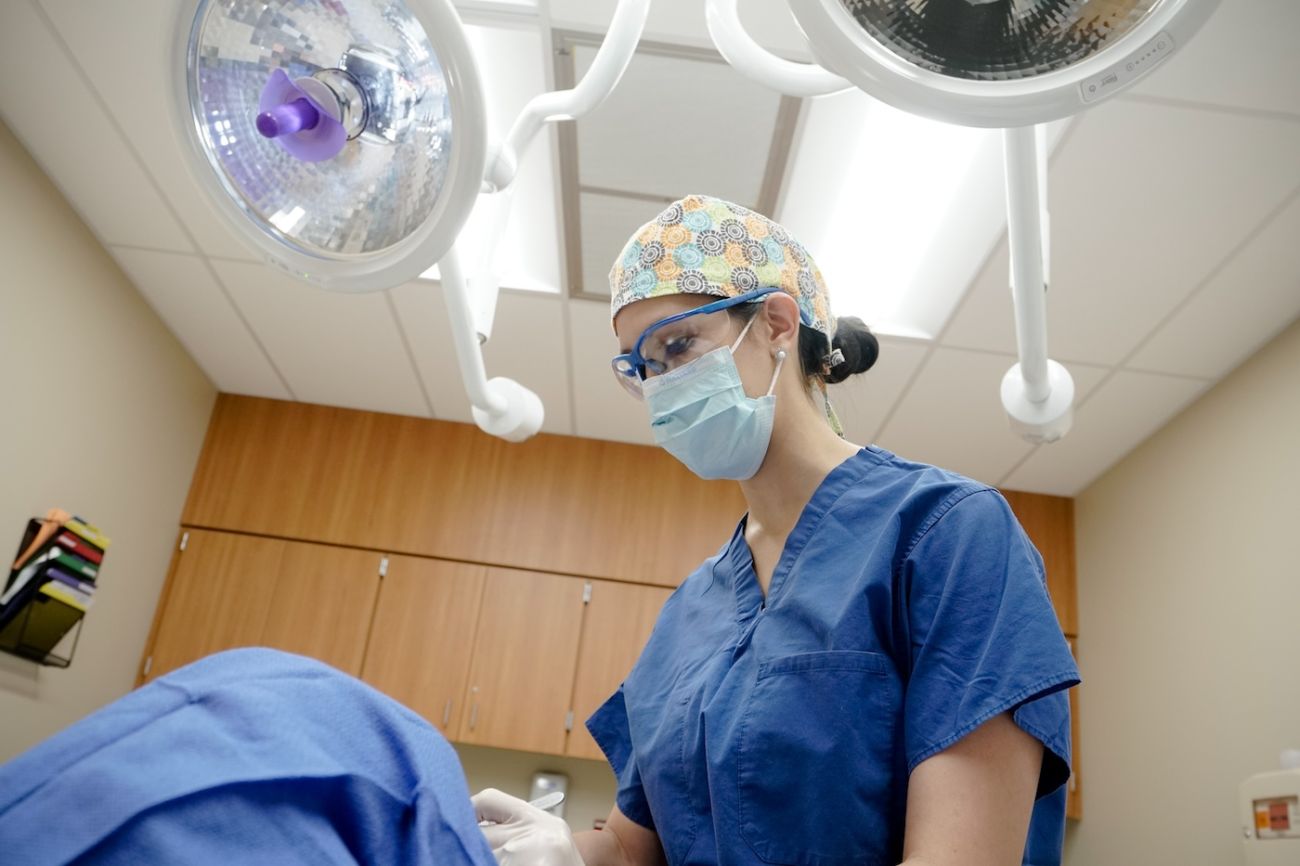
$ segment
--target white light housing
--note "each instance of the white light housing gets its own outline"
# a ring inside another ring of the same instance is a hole
[[[405,5],[372,0],[312,4],[275,0],[253,4],[238,0],[199,0],[179,5],[174,66],[179,117],[193,173],[232,228],[260,256],[300,278],[329,289],[352,292],[383,290],[415,278],[449,249],[470,214],[481,185],[487,149],[484,98],[470,46],[451,0],[411,0]],[[259,123],[271,74],[283,74],[313,100],[318,126],[272,135]],[[331,121],[343,125],[347,141],[328,157],[305,159],[292,146]]]
[[[1217,7],[1219,0],[930,0],[904,3],[897,0],[789,0],[791,9],[820,62],[874,96],[910,112],[952,123],[986,127],[1026,126],[1075,114],[1132,85],[1183,46]]]

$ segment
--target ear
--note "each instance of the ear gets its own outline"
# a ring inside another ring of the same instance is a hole
[[[772,349],[784,348],[789,356],[797,355],[800,315],[797,300],[784,292],[775,292],[764,298],[761,323]]]

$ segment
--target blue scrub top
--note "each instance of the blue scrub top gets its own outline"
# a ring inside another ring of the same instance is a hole
[[[1041,558],[996,489],[870,446],[832,470],[814,493],[789,536],[764,600],[744,537],[744,519],[723,549],[689,576],[665,604],[647,646],[623,685],[586,723],[618,776],[617,805],[627,817],[659,834],[670,864],[803,864],[807,866],[894,865],[901,862],[909,772],[997,714],[1012,711],[1015,723],[1043,743],[1045,750],[1025,863],[1059,865],[1064,825],[1063,785],[1069,776],[1070,728],[1066,690],[1080,679],[1050,602]]]
[[[416,864],[443,866],[495,866],[495,860],[477,823],[457,756],[445,739],[420,716],[357,680],[316,661],[266,648],[222,652],[170,673],[103,708],[0,767],[0,861],[24,866],[176,864]]]

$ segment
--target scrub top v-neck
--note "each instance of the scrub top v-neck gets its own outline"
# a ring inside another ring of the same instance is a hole
[[[798,864],[802,866],[895,865],[901,858],[908,775],[918,763],[946,748],[995,715],[1010,711],[1016,724],[1045,745],[1029,845],[1035,866],[1059,862],[1064,800],[1058,794],[1069,774],[1069,715],[1066,691],[1079,677],[1048,597],[1041,560],[998,491],[961,476],[869,446],[832,470],[815,491],[789,535],[764,598],[741,521],[729,542],[686,579],[665,604],[646,648],[623,684],[586,723],[618,776],[617,806],[632,820],[657,832],[671,864]]]

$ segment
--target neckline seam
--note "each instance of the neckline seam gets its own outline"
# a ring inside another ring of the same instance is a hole
[[[827,516],[841,500],[867,472],[883,461],[885,455],[872,446],[864,446],[832,469],[814,492],[787,538],[765,594],[759,587],[761,597],[760,608],[770,608],[772,595],[788,573],[792,571],[807,549],[807,542]],[[833,497],[829,501],[815,509],[815,518],[805,524],[805,519],[816,500],[824,495]],[[749,554],[749,565],[756,585],[759,581],[753,559],[753,553],[746,540],[745,547]],[[827,488],[827,478],[843,469],[845,476],[832,482],[831,488]],[[866,456],[873,458],[870,463],[858,470],[857,459]],[[738,539],[745,542],[743,530],[738,526]],[[790,553],[796,533],[798,537],[794,554]],[[741,523],[746,523],[750,513],[746,512]]]

